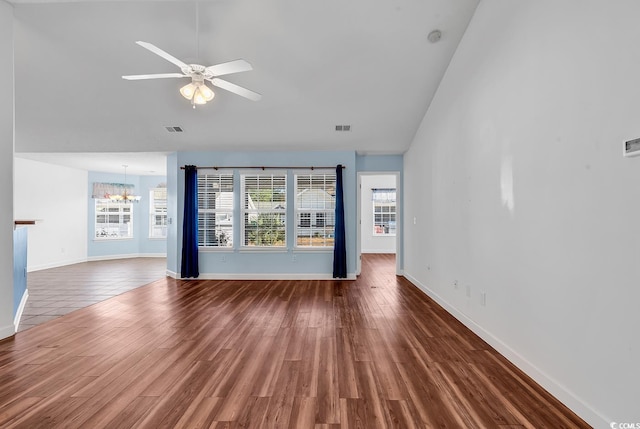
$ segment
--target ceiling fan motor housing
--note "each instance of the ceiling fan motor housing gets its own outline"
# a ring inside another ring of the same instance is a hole
[[[212,79],[215,75],[209,70],[204,66],[196,64],[190,64],[181,68],[182,73],[193,78],[195,80],[202,81],[205,79]]]

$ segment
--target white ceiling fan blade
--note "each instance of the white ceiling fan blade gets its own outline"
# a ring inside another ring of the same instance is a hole
[[[251,64],[246,61],[242,59],[232,61],[223,63],[207,67],[206,70],[210,72],[214,76],[220,76],[235,73],[253,70]]]
[[[136,41],[136,45],[137,44],[143,47],[159,56],[181,68],[189,67],[185,63],[150,43],[141,41]]]
[[[251,100],[256,101],[260,100],[262,96],[258,93],[252,91],[245,88],[221,79],[213,78],[211,81],[213,85],[221,88],[241,96]]]
[[[136,75],[132,75],[122,76],[123,79],[130,80],[139,80],[150,79],[171,78],[175,78],[190,77],[180,73],[164,73],[162,74],[156,74]]]

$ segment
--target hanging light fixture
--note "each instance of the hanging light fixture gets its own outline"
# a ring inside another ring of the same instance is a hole
[[[181,95],[188,100],[190,100],[194,108],[198,105],[203,105],[214,98],[215,94],[204,82],[204,76],[200,74],[196,74],[192,76],[192,82],[180,88]]]
[[[205,74],[210,78],[212,77],[211,73],[207,71],[205,67],[201,65],[191,65],[192,75],[191,73],[192,82],[180,88],[180,92],[183,97],[190,101],[195,110],[196,105],[203,105],[214,98],[215,94],[205,83]],[[199,4],[196,0],[195,22],[196,32],[196,56],[199,56],[200,47],[199,44]]]
[[[127,203],[132,202],[139,202],[142,197],[131,194],[127,192],[127,169],[128,165],[123,165],[125,172],[125,177],[124,184],[121,185],[122,190],[122,194],[112,194],[108,195],[109,199],[116,202],[123,202]]]

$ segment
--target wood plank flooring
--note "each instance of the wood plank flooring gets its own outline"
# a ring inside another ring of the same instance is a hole
[[[166,257],[146,257],[84,262],[65,266],[30,272],[27,277],[27,284],[29,296],[19,324],[19,331],[23,331],[71,312],[88,306],[165,277],[166,273]]]
[[[589,426],[403,278],[394,276],[395,263],[392,255],[363,255],[363,274],[355,281],[180,281],[163,279],[34,327],[0,343],[0,427],[5,428],[375,428],[585,428]]]

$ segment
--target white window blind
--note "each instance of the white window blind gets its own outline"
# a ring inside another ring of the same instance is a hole
[[[133,238],[133,204],[122,202],[116,202],[106,199],[95,199],[95,238],[99,240],[103,240],[129,238]]]
[[[150,190],[149,219],[149,238],[166,238],[167,234],[167,190],[166,185],[161,185]]]
[[[373,212],[373,235],[396,235],[396,188],[372,188]]]
[[[336,177],[335,172],[314,172],[295,175],[295,192],[296,198],[295,202],[296,222],[296,247],[333,247],[334,243],[335,219],[335,199]]]
[[[233,174],[229,173],[220,174],[204,171],[198,171],[198,247],[223,247],[227,248],[233,246],[233,195],[234,191]]]
[[[286,188],[286,173],[262,173],[258,174],[241,174],[242,188],[242,247],[286,247],[286,205],[287,201]]]

